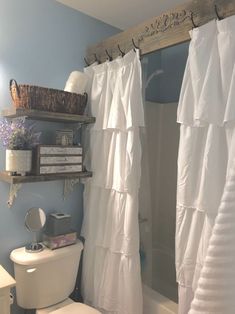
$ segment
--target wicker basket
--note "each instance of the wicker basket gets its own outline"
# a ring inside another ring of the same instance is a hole
[[[33,109],[44,111],[56,112],[65,113],[76,114],[83,115],[87,102],[87,95],[85,92],[83,95],[64,91],[55,89],[41,87],[37,86],[17,84],[17,83],[14,79],[10,79],[10,91],[13,102],[16,108]]]

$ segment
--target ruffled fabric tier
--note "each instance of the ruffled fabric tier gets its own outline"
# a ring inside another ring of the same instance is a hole
[[[116,314],[125,313],[129,314],[136,313],[142,313],[142,302],[141,277],[136,275],[140,273],[139,255],[128,255],[115,253],[105,248],[94,245],[94,243],[86,240],[84,254],[84,261],[86,261],[86,267],[83,268],[83,277],[86,283],[83,287],[83,295],[84,293],[86,303],[99,309],[104,314],[109,313]]]
[[[199,211],[197,208],[178,206],[177,209],[176,241],[176,258],[177,280],[182,287],[187,287],[191,291],[195,291],[203,264],[206,256],[209,241],[212,231],[217,213],[211,213],[207,214],[203,211]],[[180,300],[181,303],[188,303],[188,307],[190,305],[191,299],[187,300]],[[191,298],[194,297],[192,293]],[[186,311],[182,313],[187,313]]]
[[[189,50],[189,55],[184,76],[179,104],[177,121],[182,124],[194,126],[203,126],[211,123],[216,125],[221,126],[228,122],[235,120],[235,109],[233,100],[235,95],[235,70],[234,66],[235,60],[235,38],[233,31],[235,24],[235,17],[233,16],[220,21],[212,21],[205,25],[191,31],[191,42]]]
[[[235,72],[234,68],[235,60],[235,37],[233,32],[235,25],[235,16],[219,21],[212,21],[205,25],[191,31],[191,40],[188,59],[184,76],[178,109],[177,120],[181,125],[178,164],[177,204],[176,241],[176,261],[177,279],[183,289],[188,287],[188,297],[180,299],[179,314],[187,314],[199,280],[201,271],[206,258],[209,242],[218,212],[225,185],[227,175],[234,162],[235,146],[235,91]],[[211,312],[208,309],[208,313],[226,313],[224,312]]]
[[[84,206],[85,210],[84,215],[84,220],[82,232],[85,239],[89,239],[89,242],[96,246],[109,249],[110,252],[124,254],[125,256],[139,254],[139,238],[138,215],[138,194],[121,193],[116,191],[93,186],[91,181],[86,184],[84,194]]]
[[[193,127],[185,125],[181,125],[180,132],[180,136],[178,162],[177,202],[178,206],[182,206],[188,208],[195,208],[200,211],[208,213],[217,212],[224,186],[229,156],[233,153],[229,149],[231,142],[235,140],[234,135],[230,136],[230,131],[234,130],[234,128],[228,129],[211,124],[204,127]]]
[[[91,94],[91,114],[96,117],[96,122],[93,127],[92,130],[113,129],[126,131],[130,128],[144,126],[144,116],[142,100],[142,88],[141,69],[139,65],[138,54],[140,53],[132,50],[122,58],[118,58],[111,62],[107,62],[93,67],[94,75]]]
[[[85,238],[82,289],[85,302],[99,309],[105,314],[142,314],[142,289],[140,273],[139,240],[138,211],[138,193],[140,184],[141,154],[140,127],[144,126],[144,119],[141,86],[141,69],[138,52],[130,51],[125,57],[88,68],[92,82],[90,102],[90,113],[97,118],[95,124],[87,129],[86,155],[84,162],[87,169],[93,172],[92,178],[86,181],[84,195],[84,217],[82,229],[82,234]]]
[[[120,192],[125,192],[138,191],[140,180],[141,146],[139,128],[133,128],[128,131],[114,130],[96,130],[92,129],[89,136],[90,144],[90,149],[84,163],[87,169],[92,170],[93,172],[92,185],[102,187],[108,189],[113,189]]]

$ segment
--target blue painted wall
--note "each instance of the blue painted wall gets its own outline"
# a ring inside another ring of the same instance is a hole
[[[82,69],[86,47],[120,31],[52,0],[0,0],[0,109],[10,105],[10,97],[8,89],[9,78],[14,78],[19,82],[63,89],[70,72],[76,69]],[[15,248],[23,245],[30,241],[30,235],[24,227],[24,216],[30,207],[38,206],[43,208],[48,212],[56,210],[71,213],[73,218],[73,227],[80,231],[82,215],[82,187],[77,187],[67,201],[62,200],[63,182],[52,182],[25,184],[19,192],[18,197],[13,207],[9,209],[6,204],[8,197],[9,185],[0,181],[0,263],[13,275],[12,263],[9,259],[10,252]],[[43,138],[48,141],[53,129],[64,126],[52,126],[48,123],[40,123],[37,127],[43,130]],[[5,149],[0,146],[0,169],[4,169],[5,157]],[[24,313],[18,307],[14,305],[13,314]]]
[[[150,82],[146,91],[146,99],[150,101],[164,103],[177,102],[179,98],[182,81],[187,59],[188,53],[188,47],[189,43],[184,43],[175,46],[160,50],[161,51],[154,52],[146,56],[147,60],[147,66],[145,67],[147,72],[147,78],[152,73],[158,69],[163,69],[163,74],[153,78]]]

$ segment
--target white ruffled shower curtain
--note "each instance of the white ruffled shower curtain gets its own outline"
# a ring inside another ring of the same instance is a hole
[[[235,308],[235,163],[235,32],[235,15],[220,21],[213,21],[191,31],[191,40],[188,59],[185,72],[178,109],[178,121],[181,125],[178,164],[177,201],[176,241],[176,260],[177,280],[179,284],[179,314],[235,314]]]
[[[86,136],[89,140],[88,150],[86,154],[85,167],[93,172],[93,177],[85,183],[84,202],[84,219],[82,229],[82,234],[85,239],[82,287],[85,303],[90,304],[106,314],[142,314],[142,293],[140,271],[138,210],[138,194],[140,182],[141,156],[140,127],[144,126],[141,80],[141,68],[138,51],[132,50],[123,57],[118,58],[113,61],[88,67],[84,70],[90,78],[90,113],[96,117],[96,122],[89,130]]]

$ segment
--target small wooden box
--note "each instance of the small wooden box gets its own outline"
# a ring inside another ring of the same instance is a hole
[[[56,145],[67,145],[72,146],[73,144],[73,130],[71,129],[59,129],[61,130],[56,130]]]
[[[82,147],[78,146],[72,146],[50,145],[38,145],[35,153],[34,162],[34,171],[37,175],[50,174],[69,173],[82,172],[83,168],[82,164],[83,160],[82,151],[83,153]]]

